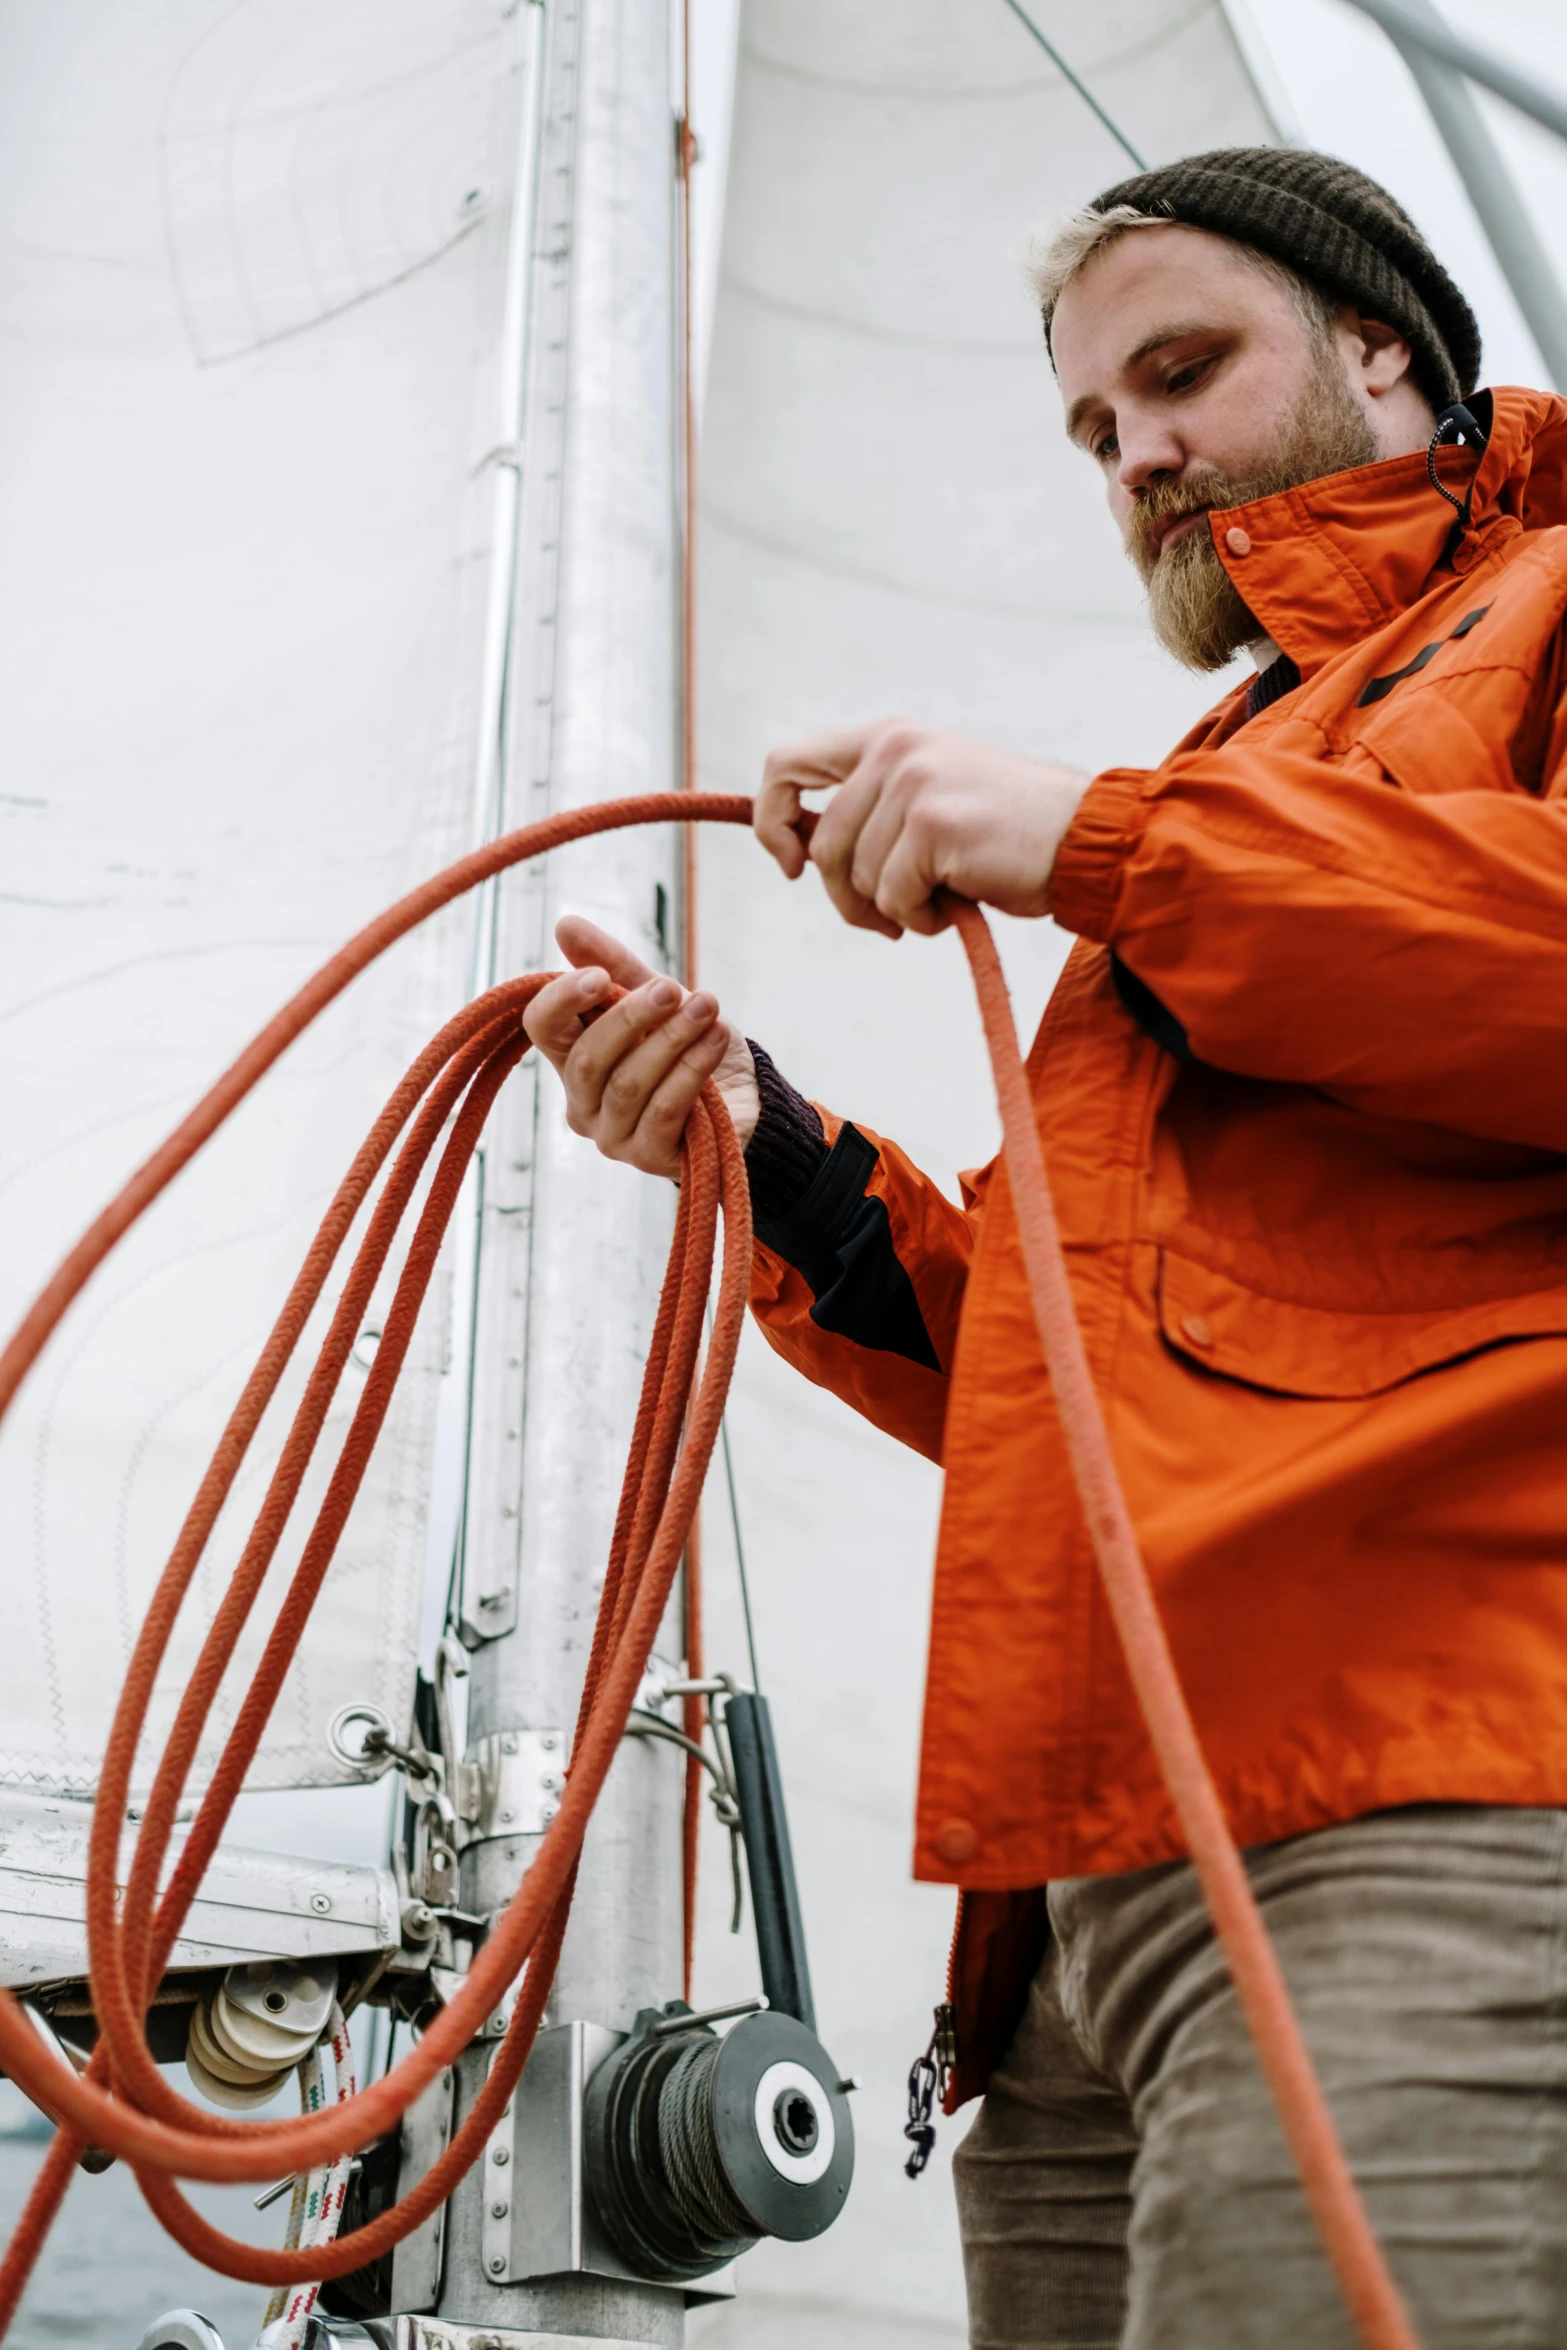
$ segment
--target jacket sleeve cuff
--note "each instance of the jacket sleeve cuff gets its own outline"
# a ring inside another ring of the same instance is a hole
[[[744,1152],[754,1219],[759,1226],[784,1216],[805,1195],[829,1154],[820,1113],[784,1079],[764,1049],[748,1038],[755,1066],[759,1098],[758,1121]]]
[[[1057,852],[1049,889],[1050,913],[1063,929],[1089,939],[1108,943],[1114,932],[1124,861],[1141,831],[1145,806],[1146,770],[1109,770],[1093,780]]]

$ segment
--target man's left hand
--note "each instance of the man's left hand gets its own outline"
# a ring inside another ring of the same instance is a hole
[[[792,880],[811,862],[820,870],[829,895],[847,922],[897,938],[906,928],[931,935],[950,919],[935,900],[942,889],[1026,918],[1045,915],[1054,858],[1091,778],[1086,774],[900,720],[819,734],[769,754],[753,817],[756,835]],[[804,820],[802,793],[837,786],[835,796],[813,826]]]

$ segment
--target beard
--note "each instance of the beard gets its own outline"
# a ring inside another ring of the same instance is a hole
[[[1160,552],[1158,531],[1168,520],[1207,509],[1226,510],[1376,461],[1381,453],[1369,422],[1344,381],[1332,352],[1324,352],[1289,424],[1283,443],[1267,467],[1242,479],[1215,468],[1178,482],[1156,482],[1139,496],[1127,524],[1127,551],[1146,587],[1151,622],[1158,642],[1184,666],[1203,673],[1222,669],[1239,649],[1267,635],[1225,570],[1208,529],[1197,528]]]

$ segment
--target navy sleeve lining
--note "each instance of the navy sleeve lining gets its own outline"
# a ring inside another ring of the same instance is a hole
[[[1113,951],[1111,957],[1111,974],[1116,993],[1123,1007],[1142,1030],[1162,1049],[1180,1061],[1193,1064],[1196,1060],[1184,1026],[1152,991]]]

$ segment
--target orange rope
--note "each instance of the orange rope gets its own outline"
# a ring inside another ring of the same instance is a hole
[[[697,788],[695,539],[696,530],[697,433],[694,360],[692,173],[698,148],[691,122],[691,0],[683,0],[683,80],[682,113],[678,131],[678,177],[680,186],[682,321],[679,398],[681,407],[683,546],[681,589],[681,660],[683,785],[688,791]],[[686,886],[684,907],[686,984],[694,987],[697,962],[694,889],[697,849],[695,831],[687,830],[684,842]]]
[[[692,171],[697,155],[692,123],[692,28],[690,0],[682,0],[682,107],[678,141],[678,175],[680,198],[681,347],[679,395],[682,425],[681,711],[683,788],[694,793],[697,783],[695,542],[696,526],[696,413],[694,368]],[[695,1755],[686,1755],[682,1832],[683,1900],[683,1994],[689,2004],[692,1994],[697,1918],[697,1887],[703,1771]],[[704,1677],[701,1503],[689,1530],[684,1571],[683,1612],[687,1678]],[[682,974],[686,989],[696,989],[698,969],[698,831],[692,824],[683,831],[681,910]],[[707,1718],[707,1704],[699,1695],[682,1700],[682,1725],[685,1736],[700,1745]]]
[[[470,1155],[498,1090],[527,1048],[520,1016],[547,974],[505,982],[450,1020],[396,1090],[342,1183],[203,1478],[140,1633],[106,1750],[89,1854],[88,1944],[100,2045],[80,2078],[43,2047],[12,1994],[0,1991],[0,2066],[62,2126],[0,2268],[0,2327],[7,2326],[83,2144],[102,2146],[132,2163],[148,2201],[186,2250],[229,2275],[271,2285],[338,2277],[387,2251],[443,2201],[479,2154],[526,2061],[555,1971],[586,1824],[618,1747],[689,1533],[732,1371],[749,1283],[751,1234],[744,1162],[719,1097],[706,1088],[688,1126],[676,1228],[647,1363],[562,1803],[527,1874],[452,1998],[397,2069],[341,2104],[290,2121],[246,2122],[190,2104],[161,2075],[145,2040],[145,1998],[164,1968],[277,1697],[371,1455]],[[1000,1106],[1005,1156],[1042,1345],[1093,1547],[1152,1741],[1316,2220],[1365,2350],[1418,2350],[1345,2162],[1185,1702],[1122,1492],[1072,1304],[1033,1109],[995,944],[977,907],[950,902],[974,976]],[[396,939],[490,875],[586,834],[652,821],[749,821],[748,800],[680,792],[607,802],[521,829],[463,859],[368,925],[293,998],[119,1194],[66,1259],[0,1356],[0,1418],[63,1316],[104,1258],[323,1008]],[[328,2247],[267,2251],[222,2235],[190,2208],[173,2179],[261,2180],[326,2164],[386,2133],[431,2079],[460,2054],[526,1966],[513,2021],[475,2106],[433,2170],[390,2211]],[[148,1803],[122,1905],[115,1898],[116,1862],[135,1752],[175,1618],[261,1418],[357,1216],[388,1159],[390,1165],[253,1529],[186,1690]],[[373,1367],[255,1677],[166,1891],[157,1895],[181,1789],[222,1677],[284,1530],[368,1299],[431,1157],[437,1158]],[[720,1215],[723,1229],[719,1300],[705,1362],[698,1359]]]
[[[1418,2350],[1418,2344],[1367,2220],[1290,2003],[1284,1980],[1201,1750],[1120,1483],[1073,1303],[1039,1136],[1000,960],[988,925],[976,905],[952,898],[949,905],[970,962],[996,1086],[1004,1140],[1002,1179],[1010,1185],[1036,1320],[1080,1500],[1139,1704],[1313,2213],[1365,2350]]]
[[[498,1088],[527,1047],[520,1014],[547,974],[497,987],[451,1020],[397,1088],[341,1185],[204,1476],[138,1638],[106,1750],[89,1855],[88,1946],[100,2045],[80,2079],[44,2050],[12,1996],[0,1993],[0,2064],[69,2134],[56,2144],[0,2269],[0,2324],[8,2324],[81,2144],[101,2144],[129,2161],[171,2232],[198,2257],[257,2283],[284,2284],[342,2274],[387,2251],[443,2200],[479,2152],[527,2057],[554,1971],[583,1831],[618,1744],[666,1604],[720,1418],[749,1282],[750,1222],[744,1163],[718,1096],[706,1092],[690,1125],[674,1240],[644,1382],[565,1793],[532,1867],[453,1998],[395,2071],[342,2105],[282,2123],[245,2123],[191,2104],[170,2089],[147,2049],[142,2017],[252,1758],[369,1461],[470,1154]],[[560,843],[626,825],[691,817],[745,823],[748,800],[666,793],[571,812],[489,843],[405,898],[357,935],[287,1005],[124,1188],[62,1264],[0,1357],[0,1414],[93,1271],[310,1022],[381,952],[467,889]],[[465,2047],[527,1963],[510,2032],[474,2108],[436,2168],[394,2209],[329,2248],[264,2252],[219,2236],[176,2193],[171,2178],[259,2179],[318,2166],[384,2135],[425,2085]],[[115,1907],[116,1850],[138,1741],[176,1616],[259,1423],[361,1207],[404,1131],[249,1538],[187,1688],[149,1799],[122,1908]],[[182,1786],[216,1692],[285,1528],[368,1298],[447,1120],[452,1123],[411,1242],[378,1354],[258,1670],[166,1891],[152,1909]],[[721,1209],[723,1269],[706,1365],[697,1362]]]

